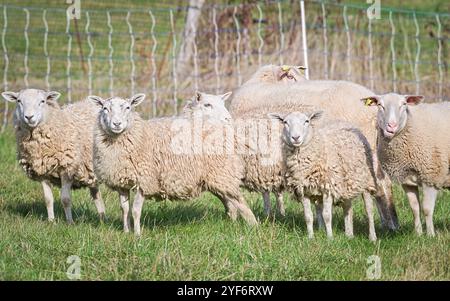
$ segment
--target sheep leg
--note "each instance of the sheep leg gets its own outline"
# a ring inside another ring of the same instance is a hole
[[[392,183],[390,179],[387,174],[383,171],[380,163],[378,159],[376,154],[373,154],[374,166],[376,169],[377,193],[376,198],[376,204],[380,217],[383,228],[386,228],[394,231],[399,229],[399,225],[398,218],[393,200],[393,188]]]
[[[129,207],[129,191],[121,191],[120,190],[119,195],[120,204],[122,212],[123,228],[125,233],[128,233],[130,228],[130,224]]]
[[[425,218],[427,233],[428,236],[435,236],[435,234],[433,222],[433,216],[436,198],[437,198],[438,190],[435,188],[431,186],[425,185],[423,185],[423,201],[422,208]]]
[[[41,183],[43,188],[44,196],[44,198],[46,205],[48,217],[48,221],[53,222],[54,220],[54,199],[50,184],[49,183],[48,181],[42,181]]]
[[[67,223],[72,224],[73,224],[73,220],[72,216],[71,205],[72,201],[71,200],[71,193],[72,181],[68,176],[64,175],[62,176],[61,177],[61,200],[64,210],[66,218]]]
[[[419,193],[418,187],[416,186],[406,185],[402,185],[403,188],[406,194],[411,208],[413,213],[415,230],[418,235],[422,235],[422,227],[420,215]]]
[[[99,214],[100,222],[103,222],[105,219],[105,206],[101,196],[100,189],[99,191],[98,187],[91,187],[90,190],[91,197],[93,198],[98,214]]]
[[[264,204],[264,212],[266,216],[270,216],[271,212],[271,206],[270,193],[269,191],[265,191],[262,193]]]
[[[277,201],[276,206],[277,206],[277,210],[280,214],[280,215],[284,217],[285,215],[285,207],[283,199],[283,193],[275,192],[275,196]]]
[[[323,205],[321,201],[316,201],[315,204],[316,216],[318,227],[319,229],[324,228],[325,223],[324,225],[323,214]]]
[[[343,207],[344,215],[345,233],[347,237],[352,238],[353,238],[354,235],[353,230],[353,213],[352,204],[351,200],[344,200]]]
[[[238,212],[237,209],[229,200],[225,198],[219,197],[219,198],[223,204],[226,210],[226,212],[229,217],[232,221],[236,221],[238,216]]]
[[[136,236],[141,236],[140,220],[142,209],[143,204],[145,199],[142,191],[138,188],[134,199],[132,211],[133,218],[134,224],[134,232]]]
[[[324,195],[323,198],[323,210],[322,215],[324,220],[327,236],[330,240],[333,236],[332,231],[332,212],[333,198],[329,195]]]
[[[372,241],[376,241],[377,237],[376,236],[374,220],[373,213],[373,202],[371,197],[369,193],[365,192],[363,195],[364,202],[366,213],[368,217],[369,229],[369,239]]]
[[[237,209],[239,213],[247,223],[248,224],[252,226],[258,224],[256,218],[251,210],[245,200],[242,196],[237,196],[233,197],[227,198],[236,209]]]
[[[311,202],[309,198],[304,196],[302,199],[302,203],[304,208],[304,214],[305,220],[307,227],[308,238],[312,239],[313,237],[314,239],[313,220],[313,214],[311,208]]]

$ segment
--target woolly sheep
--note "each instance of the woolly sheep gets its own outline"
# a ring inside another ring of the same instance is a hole
[[[225,122],[231,122],[231,116],[229,112],[225,107],[225,103],[232,93],[233,92],[229,92],[222,95],[213,95],[204,93],[197,91],[192,99],[188,101],[183,110],[183,114],[195,118],[204,118],[206,119],[210,118],[218,120]]]
[[[293,111],[302,111],[306,104],[325,111],[323,120],[336,119],[347,121],[359,128],[371,145],[374,156],[377,176],[380,190],[377,194],[377,206],[384,226],[394,230],[398,228],[398,221],[392,197],[390,179],[384,174],[376,157],[376,108],[366,107],[359,102],[361,98],[373,95],[372,91],[360,85],[346,81],[326,81],[310,80],[294,85],[271,85],[269,89],[267,85],[256,85],[242,86],[234,92],[229,109],[233,119],[237,119],[256,110],[267,113],[275,111],[270,108],[288,107]],[[294,108],[299,105],[299,109]]]
[[[276,198],[276,203],[278,211],[281,215],[285,215],[285,208],[283,200],[283,192],[285,189],[285,163],[282,154],[282,128],[279,123],[272,119],[267,117],[267,108],[258,108],[241,115],[238,119],[233,119],[237,142],[237,150],[244,162],[244,187],[249,190],[263,193],[264,209],[266,215],[271,215],[270,192],[274,193]],[[288,104],[284,106],[270,106],[270,110],[279,112],[288,113],[295,109],[299,110],[301,106]],[[302,110],[313,110],[314,106],[303,106]]]
[[[224,153],[220,147],[214,148],[207,141],[210,135],[220,133],[219,138],[224,140],[222,132],[231,128],[228,123],[212,123],[205,121],[200,132],[194,132],[192,139],[185,138],[191,135],[193,118],[185,117],[178,117],[144,120],[133,110],[145,99],[145,94],[138,94],[128,99],[116,97],[105,100],[97,96],[89,96],[88,98],[102,108],[94,133],[94,170],[99,179],[121,195],[121,201],[125,201],[132,188],[137,187],[132,211],[135,235],[140,235],[140,218],[144,197],[170,198],[183,200],[192,198],[207,190],[219,197],[224,204],[231,218],[235,219],[238,211],[248,224],[253,225],[257,224],[256,218],[248,207],[241,193],[240,188],[243,171],[241,160],[237,155]],[[123,206],[124,228],[128,228],[128,203]],[[234,142],[221,141],[222,145]],[[225,141],[233,138],[225,135]]]
[[[414,215],[415,232],[422,235],[422,226],[420,217],[419,194],[418,186],[423,188],[422,208],[426,223],[427,235],[435,236],[433,221],[433,215],[436,198],[439,190],[444,187],[450,187],[450,123],[449,119],[450,113],[450,102],[446,102],[431,104],[419,104],[424,98],[423,96],[411,95],[401,95],[394,93],[372,96],[362,99],[368,106],[378,106],[377,122],[378,126],[378,144],[377,151],[382,167],[392,178],[400,183],[406,193]]]
[[[53,205],[54,201],[50,183],[61,187],[61,199],[64,209],[67,222],[73,223],[71,208],[71,188],[88,187],[92,196],[101,219],[104,219],[105,209],[97,184],[92,162],[92,153],[93,139],[92,134],[98,109],[88,101],[78,102],[63,108],[59,107],[56,101],[60,97],[60,93],[54,91],[48,92],[36,89],[25,89],[17,93],[13,92],[3,92],[2,96],[8,101],[16,103],[14,119],[18,157],[19,162],[30,179],[41,182],[44,193],[48,216],[48,220],[53,221],[54,217]]]
[[[289,83],[302,82],[306,80],[305,73],[306,67],[302,66],[298,66],[284,65],[280,66],[274,65],[266,65],[261,67],[251,76],[249,80],[244,83],[243,86],[255,84],[262,84],[260,83],[268,84],[285,83]]]
[[[284,124],[283,137],[286,162],[286,179],[287,185],[294,193],[298,200],[303,202],[305,218],[307,225],[308,237],[313,238],[313,219],[310,203],[311,199],[323,204],[323,209],[322,213],[328,238],[332,236],[332,203],[341,203],[344,209],[345,223],[345,232],[348,237],[353,237],[352,208],[350,202],[362,192],[369,221],[369,237],[373,242],[376,238],[372,208],[373,206],[370,194],[376,192],[376,181],[372,155],[369,143],[362,133],[355,127],[348,123],[340,121],[327,121],[326,126],[318,127],[316,122],[323,114],[323,110],[310,113],[293,112],[287,115],[282,115],[278,113],[269,113],[270,117],[281,120]]]

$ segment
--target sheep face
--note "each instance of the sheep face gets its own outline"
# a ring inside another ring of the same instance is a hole
[[[305,114],[300,112],[293,112],[288,114],[284,116],[280,114],[276,113],[272,113],[268,114],[269,117],[280,120],[284,124],[283,133],[283,139],[289,146],[296,147],[304,146],[308,144],[313,136],[313,123],[321,117],[323,113],[321,110],[316,112],[310,113]]]
[[[278,81],[287,83],[292,82],[297,82],[306,80],[305,73],[306,67],[302,66],[294,66],[284,65],[282,66],[277,66],[276,69],[276,80]]]
[[[1,93],[5,100],[16,103],[15,116],[17,121],[29,128],[34,128],[45,121],[47,113],[48,104],[57,100],[61,94],[54,91],[47,92],[39,89],[25,89],[17,93],[8,91]]]
[[[129,127],[132,120],[132,112],[136,106],[137,106],[145,99],[145,94],[137,94],[128,99],[124,99],[119,97],[115,97],[109,98],[105,100],[100,97],[96,96],[88,96],[88,99],[93,102],[97,105],[102,108],[99,118],[102,129],[106,132],[111,135],[118,135],[122,133]]]
[[[377,124],[383,136],[387,139],[391,139],[403,130],[407,123],[408,115],[408,106],[420,103],[425,97],[418,95],[401,95],[393,93],[388,94],[372,96],[362,99],[367,106],[372,106],[377,105],[378,107]]]
[[[190,100],[184,109],[184,112],[191,112],[194,117],[206,118],[210,118],[215,120],[219,120],[225,122],[231,121],[231,116],[229,112],[225,106],[225,102],[230,96],[233,92],[229,92],[222,95],[214,95],[198,92],[196,92],[192,100]]]

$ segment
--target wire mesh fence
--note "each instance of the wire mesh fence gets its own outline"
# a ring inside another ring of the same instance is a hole
[[[279,1],[250,1],[242,4],[230,5],[207,3],[203,5],[198,23],[194,26],[184,21],[191,6],[185,5],[164,6],[152,4],[146,9],[81,9],[81,19],[73,20],[66,17],[66,9],[38,7],[0,6],[3,84],[3,90],[17,90],[32,87],[61,91],[67,103],[82,99],[90,94],[127,96],[139,92],[147,93],[149,100],[142,110],[146,116],[175,114],[196,89],[213,93],[223,93],[238,87],[253,72],[264,63],[302,65],[304,50],[302,46],[300,0]],[[448,77],[450,14],[387,9],[381,7],[380,19],[369,20],[366,13],[367,5],[345,5],[335,2],[308,0],[305,4],[310,79],[338,79],[350,80],[366,86],[378,93],[392,91],[402,93],[419,93],[426,96],[427,101],[449,101],[450,84]],[[190,26],[193,49],[188,62],[180,60],[180,49],[186,46],[186,26]],[[4,128],[8,123],[12,111],[5,101],[0,104]],[[183,62],[185,71],[181,72]]]

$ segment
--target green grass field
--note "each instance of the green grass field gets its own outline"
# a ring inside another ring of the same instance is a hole
[[[375,245],[367,239],[367,225],[361,201],[356,202],[355,215],[355,239],[349,240],[344,236],[342,211],[337,208],[334,213],[334,240],[328,240],[323,231],[317,232],[314,240],[308,240],[301,205],[287,200],[287,217],[273,220],[264,220],[261,197],[253,193],[245,196],[262,224],[256,228],[250,228],[241,221],[234,223],[227,219],[222,204],[208,193],[191,202],[153,202],[149,200],[144,205],[142,223],[144,227],[143,235],[140,239],[122,232],[118,196],[103,187],[102,191],[107,208],[108,220],[103,224],[99,223],[94,206],[86,190],[75,191],[73,209],[75,224],[70,226],[65,223],[63,212],[56,189],[55,212],[57,220],[53,225],[46,221],[46,212],[40,184],[27,179],[16,162],[13,132],[7,131],[0,139],[0,280],[67,280],[66,272],[70,265],[67,261],[68,256],[77,255],[81,260],[81,280],[132,280],[136,279],[165,280],[302,280],[308,279],[365,280],[369,256],[378,255],[381,260],[381,280],[421,279],[432,280],[450,280],[450,192],[440,193],[436,208],[434,222],[438,236],[431,238],[413,234],[412,215],[404,195],[397,189],[395,196],[401,227],[400,232],[395,234],[382,232],[377,215],[376,223],[379,240]]]

